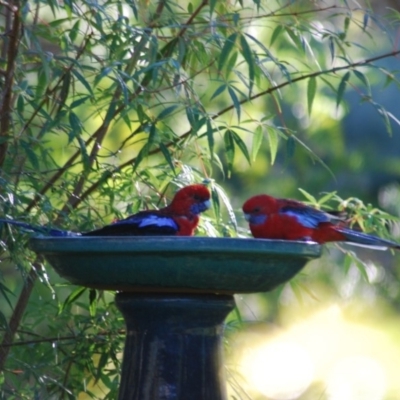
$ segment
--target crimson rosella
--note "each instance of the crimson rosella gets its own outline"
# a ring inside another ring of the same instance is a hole
[[[400,244],[358,231],[349,228],[344,220],[335,213],[321,211],[295,200],[280,199],[272,197],[268,195],[263,194],[252,197],[245,202],[242,207],[245,217],[248,222],[252,234],[255,238],[274,239],[291,240],[314,241],[321,244],[328,242],[347,242],[360,245],[375,247],[387,247],[400,249]]]
[[[199,222],[199,214],[209,208],[210,204],[210,192],[204,185],[198,184],[185,186],[177,192],[169,205],[158,210],[151,210],[141,211],[124,219],[116,221],[99,229],[82,233],[78,233],[39,226],[33,226],[23,222],[6,219],[0,219],[1,222],[18,226],[24,229],[37,232],[51,236],[59,236],[64,237],[73,236],[134,236],[165,235],[188,236],[192,235]]]

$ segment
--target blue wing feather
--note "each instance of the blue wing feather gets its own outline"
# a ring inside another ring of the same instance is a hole
[[[176,235],[179,229],[178,224],[170,217],[149,211],[143,211],[126,218],[115,222],[100,229],[84,233],[82,234],[85,236],[105,236],[110,235],[137,236],[144,235],[142,236],[153,235]]]
[[[302,205],[298,207],[294,206],[285,206],[281,208],[280,213],[285,215],[289,215],[295,217],[299,223],[306,227],[311,228],[317,228],[320,223],[331,222],[336,219],[339,220],[339,218],[322,211],[306,206]]]

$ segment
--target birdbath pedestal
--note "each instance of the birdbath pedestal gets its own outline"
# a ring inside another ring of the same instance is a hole
[[[269,291],[292,278],[311,259],[320,256],[320,246],[314,243],[229,238],[173,237],[73,237],[69,238],[31,238],[30,246],[36,253],[42,254],[58,273],[71,283],[92,288],[117,291],[116,303],[126,322],[126,336],[118,400],[226,400],[226,393],[224,374],[222,340],[224,319],[235,306],[233,293],[252,293]]]

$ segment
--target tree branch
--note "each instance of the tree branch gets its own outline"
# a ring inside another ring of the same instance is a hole
[[[38,257],[31,268],[27,277],[25,281],[24,287],[22,289],[16,305],[11,316],[8,328],[4,334],[2,341],[0,345],[0,371],[3,371],[7,358],[9,352],[17,330],[20,323],[25,310],[37,277],[36,269],[40,267],[39,261],[39,257]]]
[[[18,49],[20,40],[21,26],[21,19],[18,0],[14,0],[14,2],[10,2],[8,9],[13,16],[13,20],[11,29],[9,35],[8,47],[6,51],[7,59],[7,64],[5,74],[4,88],[0,100],[0,138],[4,140],[0,142],[0,167],[2,166],[6,158],[8,146],[7,137],[10,133],[11,119],[11,115],[13,107],[13,103],[12,94],[15,70],[15,64],[18,53]]]

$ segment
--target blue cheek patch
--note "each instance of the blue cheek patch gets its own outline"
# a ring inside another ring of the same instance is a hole
[[[262,214],[258,215],[250,215],[249,220],[248,218],[249,223],[256,225],[261,224],[262,224],[267,220],[267,216],[265,215],[261,215]]]
[[[210,209],[211,204],[210,200],[208,200],[203,202],[194,204],[190,207],[190,211],[194,214],[197,215],[204,211],[206,211],[209,207]]]

